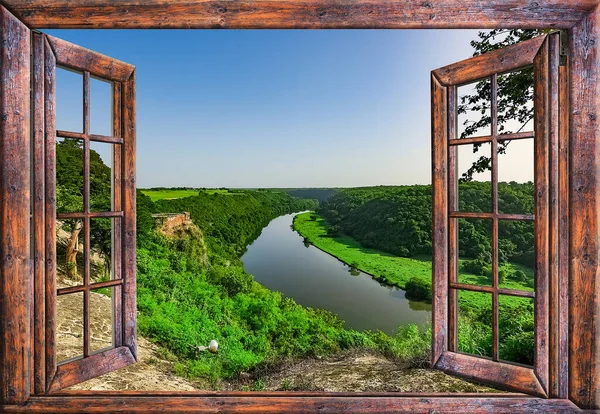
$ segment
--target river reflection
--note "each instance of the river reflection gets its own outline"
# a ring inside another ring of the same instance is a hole
[[[345,321],[346,326],[357,330],[378,329],[393,335],[400,324],[415,323],[420,324],[431,319],[431,304],[406,300],[404,290],[381,285],[369,275],[359,272],[350,273],[350,268],[335,258],[311,245],[306,246],[302,237],[290,228],[295,213],[276,218],[263,230],[260,236],[248,249],[242,258],[245,270],[254,275],[255,280],[272,290],[279,291],[302,305],[329,310]]]

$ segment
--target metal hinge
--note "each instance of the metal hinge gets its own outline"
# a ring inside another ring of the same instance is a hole
[[[559,49],[559,62],[560,66],[565,66],[567,63],[567,57],[569,53],[569,43],[568,32],[565,30],[560,30],[559,35],[559,44],[560,42]]]

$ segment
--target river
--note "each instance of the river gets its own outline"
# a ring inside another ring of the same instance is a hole
[[[355,276],[350,274],[349,267],[334,257],[310,245],[306,247],[301,236],[291,229],[294,213],[273,219],[261,234],[248,248],[242,259],[245,270],[254,276],[255,280],[271,290],[278,291],[291,298],[301,305],[329,310],[345,321],[345,326],[359,330],[380,330],[388,334],[395,334],[399,325],[410,323],[420,324],[431,319],[431,305],[406,299],[404,290],[382,285],[367,274],[360,272]]]

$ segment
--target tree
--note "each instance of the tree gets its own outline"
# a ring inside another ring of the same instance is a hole
[[[57,141],[56,152],[57,202],[57,209],[59,213],[83,211],[83,187],[84,183],[83,164],[83,141],[74,139],[63,139]],[[103,161],[96,151],[90,149],[90,206],[92,211],[107,211],[111,209],[111,182],[112,178],[111,169]],[[92,219],[90,225],[90,244],[103,258],[107,270],[110,269],[112,241],[112,226],[111,219]],[[62,220],[61,229],[71,233],[66,245],[65,262],[67,277],[74,280],[81,279],[77,272],[77,257],[83,224],[81,220]]]
[[[498,133],[505,133],[520,132],[529,121],[533,119],[534,113],[531,103],[533,99],[533,68],[526,69],[497,76],[498,89]],[[490,109],[491,97],[491,85],[489,81],[481,81],[476,84],[474,93],[460,98],[457,109],[457,114],[480,113],[484,115],[477,121],[466,119],[463,124],[465,128],[460,137],[465,138],[482,128],[489,127],[491,123],[491,117],[485,114]],[[506,47],[547,33],[545,30],[496,29],[488,32],[478,32],[478,40],[471,41],[471,45],[475,50],[473,56],[477,56],[488,52]],[[491,156],[481,155],[463,175],[459,180],[463,181],[473,181],[473,175],[491,169]],[[510,141],[498,142],[498,154],[505,154]],[[515,129],[508,126],[509,121],[515,121],[521,126]],[[473,144],[473,153],[478,152],[482,144]]]

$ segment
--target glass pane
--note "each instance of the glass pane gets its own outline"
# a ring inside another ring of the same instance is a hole
[[[57,138],[56,151],[56,187],[57,209],[57,213],[76,212],[83,212],[84,173],[83,166],[83,141],[81,140],[66,138]]]
[[[499,295],[499,359],[507,361],[529,365],[533,365],[534,361],[534,300],[530,298],[515,297]]]
[[[459,210],[467,212],[492,212],[491,199],[491,172],[490,168],[491,164],[491,143],[485,143],[477,145],[461,145],[457,146],[457,160],[458,196]]]
[[[499,144],[498,167],[498,208],[500,213],[530,214],[534,214],[534,196],[535,192],[534,181],[534,139],[525,139],[521,140],[508,141]]]
[[[483,219],[458,219],[458,231],[459,249],[458,253],[459,265],[459,272],[458,279],[459,283],[487,286],[492,286],[491,243],[491,229],[492,221]]]
[[[62,68],[57,68],[56,73],[56,126],[57,130],[76,132],[83,133],[83,74]]]
[[[491,357],[492,353],[492,335],[491,320],[492,298],[491,294],[478,292],[465,291],[459,290],[457,293],[459,306],[458,331],[458,351],[479,356],[486,356]]]
[[[497,76],[498,106],[498,132],[502,134],[522,132],[529,132],[534,130],[533,111],[533,98],[534,88],[533,67],[523,69]]]
[[[102,211],[110,211],[112,207],[112,190],[113,144],[90,141],[90,210],[95,212]]]
[[[112,116],[112,83],[92,77],[90,80],[90,134],[110,136],[113,136]]]
[[[535,258],[534,245],[534,221],[526,221],[500,220],[498,224],[499,266],[499,280],[501,288],[532,291],[534,287],[534,262]]]
[[[83,356],[83,292],[80,292],[57,296],[56,305],[56,351],[58,363],[65,362],[68,360]]]
[[[113,231],[113,218],[92,218],[90,221],[90,237],[91,253],[90,258],[91,262],[90,279],[90,283],[96,283],[104,281],[112,280],[114,275],[113,268]]]
[[[57,287],[60,288],[83,285],[84,261],[83,251],[84,247],[84,236],[83,221],[79,219],[66,219],[64,220],[57,220],[56,226],[57,232],[56,244],[57,264]]]
[[[94,353],[103,350],[114,347],[113,336],[114,307],[112,301],[114,287],[110,287],[91,291],[90,296],[90,353]]]
[[[457,87],[457,138],[467,138],[491,135],[491,82],[490,77],[477,82]]]

